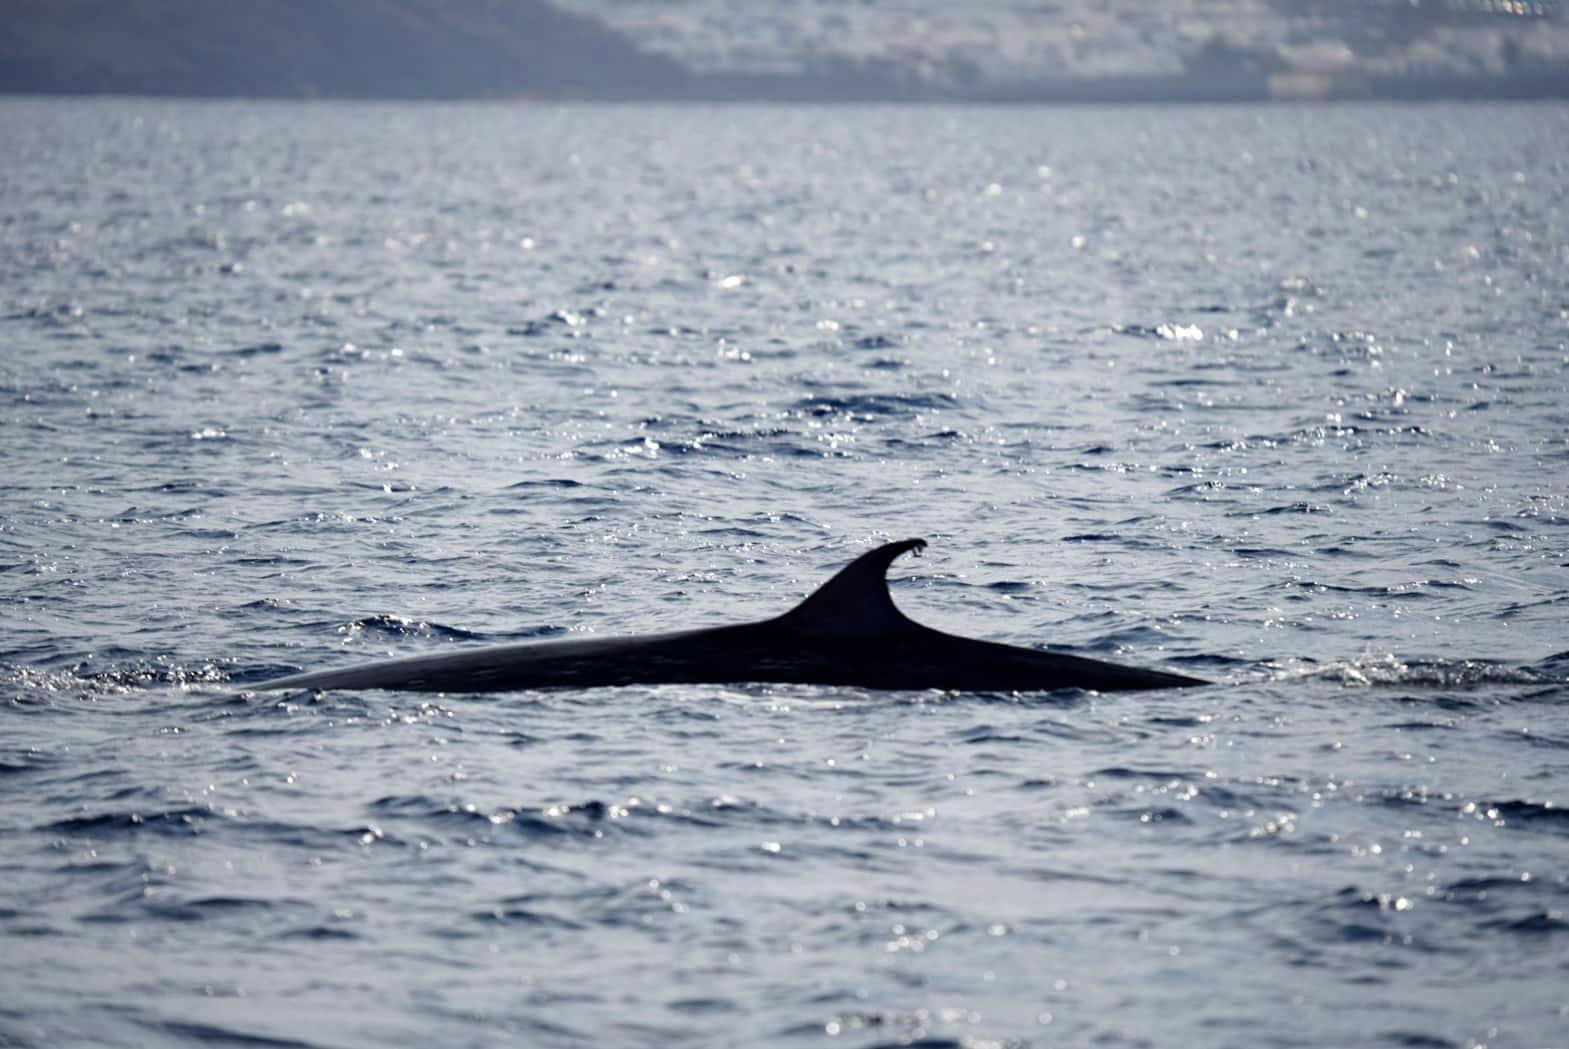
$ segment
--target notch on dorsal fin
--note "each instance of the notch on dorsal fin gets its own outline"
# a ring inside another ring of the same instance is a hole
[[[780,618],[780,623],[792,630],[816,636],[849,639],[883,636],[917,627],[893,603],[887,587],[886,570],[896,558],[909,551],[919,552],[927,546],[926,540],[917,538],[884,545],[866,553],[844,568],[792,610]]]

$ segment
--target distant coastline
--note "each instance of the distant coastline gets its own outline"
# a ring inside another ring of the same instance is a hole
[[[1507,70],[1373,75],[1350,68],[1299,71],[1241,52],[1214,45],[1184,72],[1160,75],[1069,76],[1000,80],[968,67],[921,76],[894,62],[826,58],[793,72],[694,72],[673,58],[651,53],[592,18],[567,13],[539,0],[496,5],[479,0],[413,0],[393,6],[369,0],[280,1],[267,6],[193,0],[153,0],[113,5],[87,0],[12,0],[0,16],[0,95],[114,95],[211,98],[311,98],[416,100],[507,99],[702,102],[1069,104],[1194,102],[1213,103],[1324,100],[1516,100],[1569,98],[1569,63],[1528,62]]]

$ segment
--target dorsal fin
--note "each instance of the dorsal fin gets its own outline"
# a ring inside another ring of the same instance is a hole
[[[909,551],[919,552],[928,545],[924,539],[915,538],[884,545],[864,554],[840,571],[792,610],[780,618],[780,624],[801,633],[834,638],[860,638],[882,636],[916,627],[893,603],[887,587],[886,570],[896,558]]]

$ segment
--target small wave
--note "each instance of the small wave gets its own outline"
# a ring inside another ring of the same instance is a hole
[[[144,900],[141,906],[142,912],[150,916],[166,920],[184,922],[196,922],[217,919],[234,914],[252,912],[274,912],[280,908],[279,901],[252,897],[213,896],[186,900]]]
[[[0,682],[16,693],[13,702],[23,705],[51,697],[69,694],[97,695],[159,687],[182,687],[227,682],[232,672],[217,662],[204,662],[186,665],[165,656],[148,660],[138,660],[127,666],[114,665],[96,670],[92,662],[84,661],[59,670],[20,665],[0,664]]]
[[[1100,778],[1118,780],[1138,780],[1181,781],[1188,778],[1193,774],[1176,770],[1154,769],[1138,769],[1117,766],[1095,770],[1089,774],[1090,778]]]
[[[384,797],[369,806],[382,817],[398,816],[416,819],[435,826],[446,825],[495,831],[505,828],[529,838],[553,837],[572,833],[573,827],[542,813],[510,808],[483,810],[472,804],[454,802],[443,804],[423,796],[407,797]]]
[[[188,807],[143,814],[138,811],[106,812],[68,818],[45,825],[42,830],[61,834],[112,835],[148,832],[168,835],[189,836],[200,832],[202,824],[215,816],[208,808]]]
[[[1328,942],[1345,944],[1394,943],[1399,936],[1397,917],[1411,909],[1413,903],[1410,898],[1394,894],[1365,891],[1355,886],[1348,886],[1336,892],[1330,900],[1314,908],[1314,920],[1310,930],[1319,938]]]
[[[286,940],[304,940],[316,942],[333,940],[342,941],[352,941],[362,939],[361,934],[348,928],[318,924],[298,928],[282,933],[280,938]]]
[[[1505,825],[1516,824],[1560,834],[1569,834],[1569,809],[1559,807],[1550,802],[1535,802],[1527,800],[1510,800],[1490,803],[1478,803],[1478,809],[1485,811],[1490,818]]]
[[[543,317],[529,319],[519,326],[508,329],[508,334],[529,337],[535,337],[553,334],[576,337],[582,334],[589,317],[602,314],[603,310],[595,308],[579,311],[563,308],[559,308]]]
[[[1153,326],[1139,324],[1115,325],[1110,330],[1115,334],[1127,335],[1148,339],[1183,342],[1188,341],[1198,342],[1204,340],[1204,332],[1199,326],[1168,322],[1162,322]]]
[[[144,1025],[150,1029],[178,1037],[200,1045],[225,1045],[247,1047],[254,1049],[315,1049],[315,1044],[290,1038],[278,1038],[211,1024],[188,1021],[161,1020],[154,1022],[145,1020]]]
[[[1217,480],[1207,480],[1176,486],[1167,490],[1166,495],[1173,498],[1197,498],[1204,499],[1221,492],[1227,491],[1229,487],[1226,482]]]
[[[1333,514],[1333,508],[1324,504],[1300,501],[1261,509],[1250,508],[1228,511],[1226,516],[1233,518],[1275,516],[1293,514],[1309,515],[1318,514]]]
[[[585,928],[583,924],[561,916],[548,913],[532,905],[533,897],[520,897],[512,899],[486,910],[472,912],[470,917],[483,922],[526,926],[533,929],[544,929],[571,932],[579,931]]]
[[[1107,808],[1104,813],[1113,818],[1127,819],[1143,824],[1169,823],[1174,824],[1193,824],[1192,818],[1177,808],[1169,806],[1153,807],[1132,805]]]
[[[1457,1049],[1462,1044],[1451,1040],[1418,1032],[1400,1031],[1386,1031],[1377,1033],[1376,1044],[1404,1047],[1404,1049]]]
[[[868,1049],[966,1049],[966,1042],[929,1033],[928,1027],[949,1018],[923,1011],[915,1013],[889,1013],[849,1012],[837,1014],[829,1020],[791,1026],[780,1031],[780,1036],[793,1040],[808,1038],[821,1039],[825,1032],[832,1037],[843,1035],[853,1038],[863,1037],[876,1031],[880,1040],[857,1043]]]
[[[1490,661],[1465,659],[1403,660],[1391,655],[1371,656],[1320,666],[1272,668],[1276,681],[1298,678],[1320,678],[1334,680],[1348,687],[1404,687],[1464,689],[1493,685],[1524,685],[1563,684],[1563,679],[1544,675],[1537,668],[1514,666]]]
[[[567,489],[585,487],[584,483],[579,481],[567,478],[546,478],[521,481],[507,486],[507,490],[517,490],[538,488]]]
[[[415,637],[455,640],[484,640],[486,635],[476,633],[438,623],[410,619],[394,614],[377,614],[354,620],[339,628],[339,632],[352,636],[368,633],[402,638]]]
[[[1569,651],[1554,653],[1533,666],[1533,670],[1552,680],[1569,681]]]
[[[792,405],[794,413],[821,418],[829,416],[844,415],[870,420],[876,418],[917,414],[925,412],[956,409],[959,403],[956,397],[943,393],[921,394],[868,394],[848,396],[813,395]]]
[[[1494,877],[1461,878],[1444,886],[1444,899],[1450,902],[1477,903],[1487,899],[1492,893],[1527,892],[1532,891],[1532,883],[1523,881],[1517,877]]]
[[[958,742],[966,744],[1001,743],[1029,743],[1028,736],[1003,732],[990,725],[978,725],[964,730],[957,735]]]
[[[610,826],[626,831],[646,832],[636,825],[646,817],[670,816],[680,820],[685,813],[670,806],[646,804],[640,799],[632,798],[624,802],[610,802],[594,799],[578,803],[557,803],[538,808],[515,807],[483,808],[472,803],[454,802],[443,803],[422,795],[383,797],[370,805],[379,820],[409,818],[433,826],[450,825],[465,828],[464,833],[481,831],[517,835],[532,839],[571,836],[603,837]],[[386,835],[379,824],[371,824],[378,841]]]
[[[1516,919],[1499,919],[1481,923],[1481,927],[1494,930],[1532,935],[1544,935],[1569,931],[1569,921],[1565,920],[1561,912],[1555,911],[1541,911]]]
[[[241,347],[228,351],[229,355],[246,358],[275,355],[283,352],[284,347],[279,342],[266,342]]]

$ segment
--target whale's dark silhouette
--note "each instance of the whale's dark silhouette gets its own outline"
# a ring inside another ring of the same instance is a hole
[[[1091,690],[1143,690],[1201,685],[1207,682],[1179,674],[1121,666],[1075,656],[954,636],[913,622],[896,608],[887,589],[886,569],[897,556],[927,546],[921,538],[881,546],[856,559],[792,610],[779,617],[754,623],[623,638],[546,641],[464,650],[298,674],[259,684],[260,689],[379,689],[437,692],[489,692],[555,687],[591,687],[635,684],[772,682],[839,685],[881,689],[935,689],[968,691]]]

